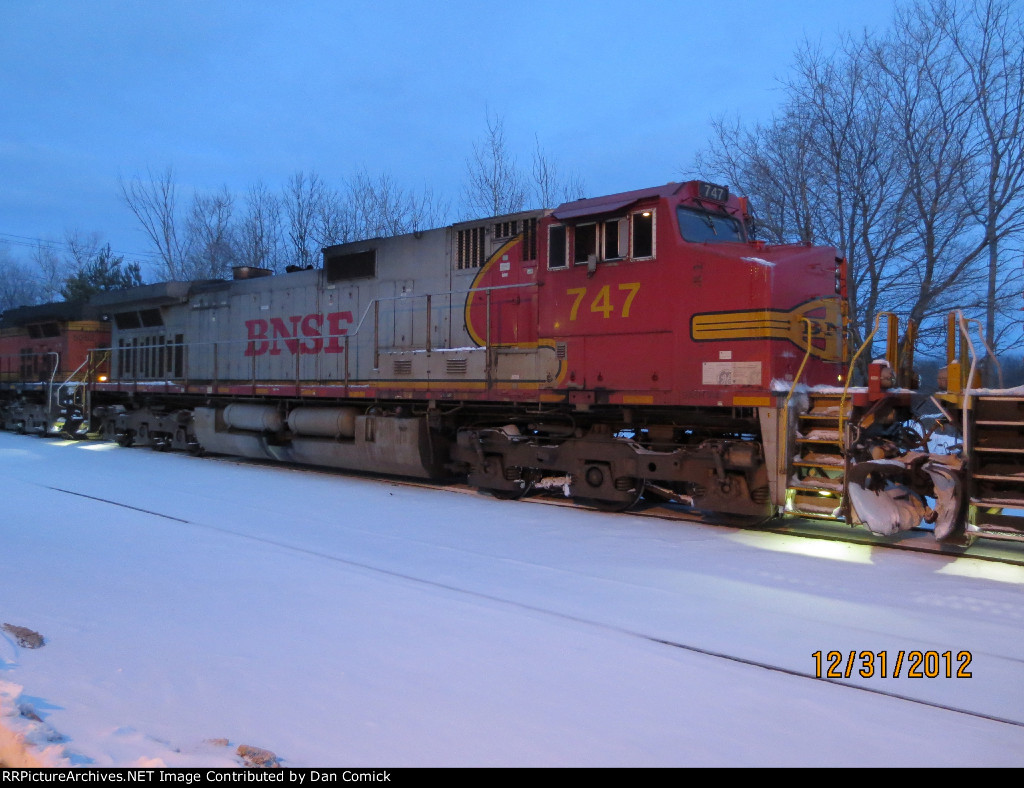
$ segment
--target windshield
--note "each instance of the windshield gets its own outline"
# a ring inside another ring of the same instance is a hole
[[[733,217],[720,214],[711,214],[704,211],[679,206],[677,210],[678,221],[681,234],[685,241],[697,243],[708,242],[743,242],[745,239],[740,221]]]

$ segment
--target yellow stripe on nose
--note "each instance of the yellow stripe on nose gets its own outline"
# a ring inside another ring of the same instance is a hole
[[[769,309],[697,314],[691,318],[691,338],[697,342],[730,340],[739,341],[762,339],[788,340],[806,352],[808,349],[806,319],[812,322],[811,355],[827,361],[839,361],[841,357],[840,341],[841,333],[839,304],[837,299],[817,299],[788,310],[775,310]]]

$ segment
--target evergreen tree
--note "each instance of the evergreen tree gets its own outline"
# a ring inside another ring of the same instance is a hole
[[[94,258],[79,266],[73,274],[65,280],[61,293],[66,301],[85,300],[96,293],[129,288],[143,284],[139,263],[124,264],[123,256],[114,256],[109,244],[98,250]]]

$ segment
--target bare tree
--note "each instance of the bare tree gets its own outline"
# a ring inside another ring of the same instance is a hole
[[[54,244],[41,241],[36,244],[32,252],[32,260],[37,270],[41,289],[40,296],[43,302],[57,301],[61,296],[61,289],[68,274],[64,263],[57,251]]]
[[[450,210],[450,202],[437,196],[429,186],[425,185],[418,193],[408,192],[406,196],[405,219],[405,232],[416,232],[439,227],[447,223]]]
[[[797,53],[795,72],[787,85],[790,104],[800,107],[810,167],[805,172],[809,187],[802,190],[804,207],[813,229],[803,240],[815,239],[834,245],[847,260],[854,261],[848,281],[848,312],[852,318],[852,339],[858,346],[873,326],[877,313],[892,306],[885,300],[890,287],[904,275],[903,256],[911,249],[910,222],[904,205],[905,183],[899,176],[902,170],[901,154],[888,138],[888,115],[887,86],[873,66],[871,49],[866,39],[845,38],[836,52],[825,55],[819,49],[806,44]]]
[[[14,258],[5,242],[0,242],[0,313],[15,307],[39,303],[40,290],[38,282],[29,269]]]
[[[978,265],[986,244],[984,238],[972,231],[972,207],[967,197],[973,165],[969,141],[972,99],[967,75],[954,57],[948,38],[942,33],[950,8],[941,0],[926,6],[920,3],[898,9],[892,34],[874,47],[874,62],[887,84],[893,146],[901,156],[905,172],[905,205],[910,213],[913,247],[906,257],[906,274],[886,295],[917,324],[942,314],[979,288]]]
[[[196,191],[185,224],[186,236],[183,272],[188,279],[210,279],[227,277],[238,258],[232,216],[234,208],[234,198],[225,185],[217,192],[203,194]]]
[[[326,187],[317,173],[313,172],[307,175],[302,171],[297,171],[290,178],[285,188],[283,198],[284,213],[286,218],[286,232],[289,244],[287,256],[291,264],[303,268],[313,265],[318,258],[318,236],[317,225],[318,217],[322,215]]]
[[[810,175],[816,163],[812,160],[810,122],[802,107],[786,105],[780,115],[767,124],[756,124],[747,130],[738,119],[719,118],[712,121],[713,136],[707,147],[696,156],[696,171],[706,178],[725,180],[741,192],[754,198],[757,207],[759,232],[773,243],[812,242],[817,234],[811,207],[814,201],[811,194],[814,185]]]
[[[583,180],[577,171],[564,178],[560,175],[558,164],[541,147],[539,137],[535,136],[535,147],[533,153],[531,173],[533,181],[533,191],[540,207],[551,208],[563,202],[579,199],[585,196],[585,188]]]
[[[339,191],[325,186],[314,218],[315,238],[317,246],[321,248],[351,239],[352,231],[349,214],[346,209],[345,198]]]
[[[487,115],[487,130],[482,140],[473,144],[473,153],[466,163],[466,182],[464,192],[466,208],[477,216],[483,215],[494,216],[521,211],[524,207],[526,190],[523,176],[514,157],[509,150],[505,138],[503,119],[499,116],[492,117]]]
[[[86,233],[76,229],[67,231],[65,235],[65,246],[67,258],[67,267],[74,270],[82,269],[95,259],[104,245],[100,233],[96,232]]]
[[[964,9],[933,1],[930,6],[943,5],[943,12],[938,17],[967,76],[971,103],[971,156],[974,161],[968,204],[974,219],[982,229],[987,252],[984,314],[986,338],[994,350],[1002,338],[998,331],[1000,314],[1018,308],[1022,282],[1018,261],[1024,227],[1024,26],[1013,5],[1005,0],[977,0]]]
[[[122,199],[139,221],[158,255],[163,269],[162,273],[170,281],[184,278],[184,247],[177,228],[176,184],[172,167],[168,166],[162,173],[156,174],[151,170],[147,170],[147,179],[138,176],[130,181],[119,180]]]
[[[762,232],[773,242],[800,241],[834,244],[851,263],[850,304],[856,339],[864,336],[879,311],[894,311],[928,328],[921,336],[934,347],[942,333],[939,317],[956,304],[988,317],[988,331],[994,340],[1007,297],[1020,295],[1020,264],[1007,267],[1008,252],[1021,248],[1023,178],[1020,63],[1024,54],[1018,17],[1009,13],[1010,0],[969,0],[967,13],[946,0],[917,0],[898,9],[892,29],[880,36],[848,37],[826,54],[805,44],[798,52],[781,110],[770,123],[752,126],[716,120],[712,140],[696,161],[701,175],[723,177],[753,198]]]
[[[418,194],[399,185],[390,174],[384,173],[374,178],[364,169],[357,172],[348,180],[344,206],[346,219],[345,228],[348,234],[346,239],[384,237],[423,230],[438,226],[446,220],[448,205],[435,198],[433,191],[426,187]]]
[[[351,231],[359,238],[385,237],[402,233],[402,192],[390,175],[385,173],[375,179],[363,168],[348,180],[348,202]]]
[[[261,181],[257,181],[248,191],[245,216],[240,221],[237,232],[237,244],[239,261],[245,264],[278,272],[283,271],[283,231],[280,200]]]

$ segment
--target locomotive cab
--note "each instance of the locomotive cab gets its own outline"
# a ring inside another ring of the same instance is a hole
[[[567,391],[592,392],[593,402],[727,407],[770,396],[773,381],[793,382],[802,364],[805,383],[834,384],[840,372],[841,310],[836,286],[839,263],[833,249],[804,246],[769,246],[749,239],[751,223],[745,200],[729,195],[728,189],[703,182],[691,182],[564,204],[541,222],[541,234],[547,237],[541,260],[544,287],[540,296],[540,333],[558,343],[566,365],[561,384]]]

